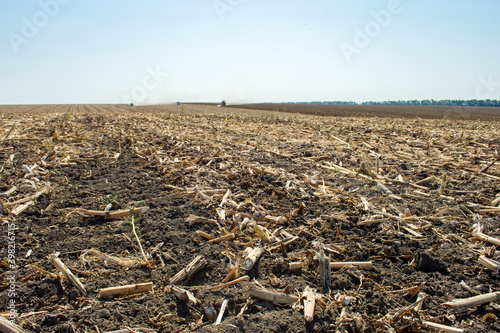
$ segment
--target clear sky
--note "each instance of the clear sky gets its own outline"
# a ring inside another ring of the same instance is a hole
[[[181,101],[199,101],[258,102],[351,100],[360,102],[370,100],[427,99],[500,99],[500,1],[496,0],[281,0],[150,0],[138,1],[116,0],[1,0],[0,5],[0,104],[61,103],[129,103],[146,104]]]

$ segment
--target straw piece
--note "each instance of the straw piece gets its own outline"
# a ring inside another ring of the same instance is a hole
[[[187,265],[187,266],[180,271],[173,277],[171,278],[170,283],[170,284],[174,285],[176,284],[180,284],[187,281],[198,271],[204,267],[207,263],[206,259],[202,256],[200,255],[196,257]]]
[[[351,265],[355,266],[359,268],[365,268],[367,269],[372,268],[373,264],[370,260],[369,262],[331,262],[330,265],[332,269],[339,269],[349,265]]]
[[[144,293],[153,291],[153,285],[152,281],[147,283],[121,286],[105,288],[100,290],[98,298],[101,298],[121,296],[126,296]]]
[[[81,213],[85,215],[94,216],[101,216],[105,218],[106,219],[115,219],[124,217],[136,214],[142,214],[148,211],[149,207],[145,206],[143,207],[136,208],[134,209],[130,209],[110,211],[100,211],[81,209],[77,210]]]
[[[307,286],[303,293],[304,303],[304,316],[306,321],[309,322],[313,321],[314,317],[315,303],[315,294],[314,290]]]
[[[65,275],[67,279],[83,293],[81,294],[87,295],[87,291],[86,291],[84,286],[80,281],[66,266],[58,257],[59,253],[50,254],[48,258],[54,266]]]
[[[444,303],[442,304],[452,308],[458,311],[464,310],[474,306],[478,306],[484,304],[500,300],[500,292],[491,292],[493,293],[484,294],[463,299],[455,299],[449,302]]]
[[[443,331],[445,332],[456,333],[460,333],[465,332],[465,330],[441,324],[434,323],[429,321],[422,321],[422,325],[428,328],[430,328]]]
[[[262,288],[253,288],[250,294],[252,297],[271,302],[274,304],[281,306],[289,306],[297,302],[299,299],[297,296],[280,292],[276,292],[267,290]]]

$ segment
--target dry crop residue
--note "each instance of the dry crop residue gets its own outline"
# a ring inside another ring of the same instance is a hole
[[[0,311],[9,320],[14,302],[15,323],[23,332],[190,332],[431,332],[443,327],[454,332],[500,332],[498,298],[500,285],[497,273],[500,205],[500,130],[497,122],[323,117],[222,108],[199,105],[139,107],[96,105],[0,106],[0,132],[2,245],[10,243],[9,226],[15,226],[13,252],[2,246],[2,284],[0,288]],[[491,298],[459,311],[451,301],[483,294]],[[53,258],[58,258],[66,268],[57,268]]]

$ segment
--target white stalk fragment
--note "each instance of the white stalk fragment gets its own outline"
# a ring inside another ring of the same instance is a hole
[[[484,294],[463,299],[455,299],[449,302],[444,303],[442,304],[452,308],[458,311],[464,310],[474,306],[478,306],[484,304],[500,300],[500,292],[491,292],[493,293]]]

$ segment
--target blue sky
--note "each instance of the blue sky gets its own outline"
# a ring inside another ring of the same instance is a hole
[[[497,34],[500,29],[500,1],[428,0],[319,0],[315,1],[231,0],[147,0],[143,1],[49,0],[34,1],[4,0],[0,3],[0,104],[63,103],[128,103],[147,104],[180,101],[266,102],[328,100],[352,100],[360,102],[370,100],[500,98],[500,47]]]

